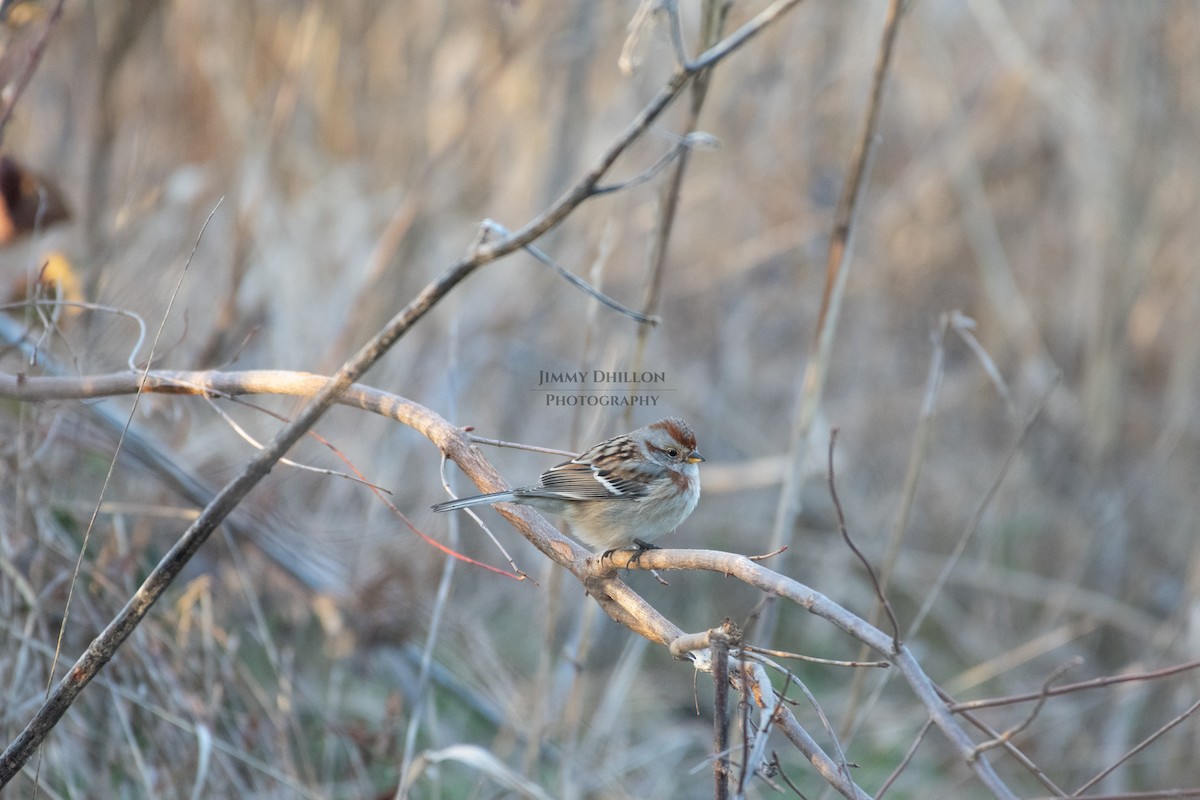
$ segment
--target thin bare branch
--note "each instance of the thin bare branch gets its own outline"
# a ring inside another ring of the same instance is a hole
[[[695,73],[714,65],[742,46],[781,16],[801,1],[799,0],[777,0],[737,30],[707,50],[686,66],[689,73]]]
[[[997,698],[983,699],[952,704],[949,710],[956,712],[1003,706],[1037,700],[1044,695],[1055,696],[1096,688],[1100,688],[1122,683],[1155,680],[1195,669],[1200,668],[1200,661],[1192,661],[1186,663],[1151,671],[1101,677],[1085,681],[1053,687],[1040,692],[1034,692]]]
[[[765,561],[775,557],[787,551],[789,547],[783,546],[769,553],[750,556],[748,556],[749,559],[756,562],[761,561]]]
[[[1102,795],[1090,794],[1086,796],[1086,800],[1181,800],[1185,798],[1200,798],[1200,787],[1189,787],[1185,788],[1127,792],[1115,794],[1106,794]],[[1055,800],[1059,797],[1063,797],[1067,795],[1057,795],[1052,798],[1035,798],[1031,800]]]
[[[667,166],[677,159],[681,161],[683,156],[694,148],[703,146],[708,149],[715,149],[719,144],[717,140],[709,134],[693,131],[682,137],[675,137],[679,140],[649,167],[633,177],[616,183],[595,186],[594,193],[598,195],[619,192],[647,183],[660,173]]]
[[[890,788],[910,762],[928,732],[932,727],[932,721],[927,719],[916,736],[908,751],[882,785],[876,795],[876,800],[881,800],[886,792]]]
[[[852,661],[828,659],[783,651],[774,650],[747,645],[743,645],[743,650],[749,653],[766,655],[778,658],[786,658],[799,660],[820,665],[844,667],[863,667],[886,668],[891,664],[886,661]]]
[[[893,649],[898,651],[900,647],[899,623],[874,569],[870,562],[853,541],[849,534],[844,514],[836,488],[836,479],[834,465],[834,455],[837,434],[839,430],[836,426],[831,430],[828,453],[827,481],[838,524],[838,528],[844,542],[864,566],[872,583],[878,601],[887,614],[893,633]]]
[[[659,322],[659,318],[646,315],[629,308],[609,297],[559,264],[541,249],[531,244],[526,244],[521,247],[540,262],[550,267],[567,281],[606,306],[638,322],[653,325]],[[486,220],[484,226],[505,236],[512,236],[511,232],[495,221]]]
[[[842,745],[827,716],[816,698],[804,683],[793,673],[789,671],[786,674],[788,681],[799,688],[817,715],[822,727],[829,738],[840,773],[849,785],[853,783],[853,778],[850,772],[850,765],[846,758]]]
[[[106,305],[67,300],[34,299],[0,305],[0,311],[28,306],[41,307],[46,306],[101,311],[134,320],[139,329],[139,335],[127,358],[127,365],[131,371],[137,371],[136,357],[145,341],[147,331],[144,319],[136,313]],[[8,324],[0,325],[0,333],[5,341],[20,347],[26,352],[30,363],[44,363],[42,359],[37,358],[37,345],[28,340],[27,331],[21,331]],[[11,322],[5,319],[5,323]]]
[[[960,310],[955,310],[947,316],[948,326],[952,329],[974,354],[998,393],[1004,402],[1011,416],[1017,417],[1017,410],[1010,391],[998,367],[974,334],[976,324],[974,320],[966,316]]]
[[[1056,797],[1066,797],[1067,793],[1055,784],[1048,775],[1010,740],[1005,740],[1001,745],[1007,754],[1012,757]],[[995,739],[1000,737],[1000,732],[989,725],[971,711],[959,712],[965,720],[989,737]],[[954,705],[952,697],[940,687],[937,687],[938,694],[951,709]]]
[[[936,332],[931,336],[932,348],[916,433],[907,464],[896,517],[889,529],[887,548],[880,567],[880,584],[882,591],[886,593],[898,561],[927,456],[935,418],[936,402],[944,373],[945,344],[949,328],[949,318],[943,314]],[[863,712],[862,697],[867,677],[866,673],[856,673],[852,680],[841,731],[844,737],[850,738]],[[884,609],[878,605],[872,611],[869,619],[872,624],[878,624]],[[881,682],[868,702],[876,700],[884,687]],[[866,657],[866,651],[860,648],[859,658]]]
[[[409,718],[405,733],[400,772],[401,780],[397,793],[397,797],[407,797],[406,791],[414,777],[411,768],[415,752],[417,735],[425,715],[425,707],[429,699],[428,687],[433,659],[433,652],[440,634],[442,619],[449,600],[450,589],[455,575],[456,558],[448,558],[444,562],[424,646],[421,651],[420,668],[417,681],[418,689],[415,693],[415,706]]]
[[[391,492],[363,477],[326,468],[305,464],[286,458],[281,458],[279,463],[304,471],[349,480],[386,493]],[[255,449],[262,449],[261,443],[256,439],[235,420],[208,395],[203,398],[208,402],[209,407],[223,420],[238,437]],[[317,436],[318,440],[333,450],[331,443],[321,437]],[[316,435],[313,431],[309,431],[309,435]]]
[[[1029,727],[1039,714],[1049,696],[1049,691],[1053,682],[1068,670],[1078,666],[1082,663],[1082,658],[1077,657],[1057,667],[1043,683],[1042,691],[1034,708],[1027,714],[1025,719],[988,741],[982,742],[977,746],[977,752],[981,752],[1001,746],[1010,741],[1017,735]]]
[[[1125,763],[1131,758],[1144,750],[1168,732],[1183,722],[1200,708],[1200,700],[1197,700],[1186,709],[1145,738],[1131,749],[1115,762],[1079,787],[1071,796],[1077,797],[1101,781]]]
[[[472,433],[470,437],[471,441],[480,444],[503,448],[510,448],[570,458],[577,457],[578,453],[552,448],[548,448],[501,440],[482,437]]]

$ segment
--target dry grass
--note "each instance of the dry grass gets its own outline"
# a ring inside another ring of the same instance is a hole
[[[772,566],[869,615],[871,590],[837,536],[820,466],[829,424],[839,425],[838,486],[858,546],[880,561],[899,508],[939,317],[959,308],[1007,384],[1012,410],[965,342],[950,336],[929,444],[889,592],[903,625],[913,618],[1057,371],[1063,375],[912,645],[933,677],[962,699],[1037,690],[1058,664],[1083,656],[1063,683],[1197,658],[1200,327],[1199,227],[1200,9],[1189,3],[914,3],[900,31],[872,174],[859,213],[846,298],[795,545]],[[626,123],[669,73],[671,52],[659,26],[644,44],[635,76],[616,70],[633,3],[120,2],[69,6],[3,144],[64,187],[76,220],[0,254],[5,287],[61,247],[85,277],[89,300],[159,319],[203,220],[226,197],[201,243],[160,346],[159,366],[331,370],[468,245],[485,216],[516,227],[545,206]],[[475,743],[554,797],[707,797],[711,732],[706,685],[696,717],[689,670],[610,623],[489,512],[486,517],[536,586],[460,567],[449,582],[429,689],[417,680],[443,564],[359,484],[279,466],[248,502],[243,523],[269,526],[329,584],[313,592],[235,536],[216,539],[69,713],[40,754],[45,797],[391,797],[414,707],[423,704],[415,752]],[[746,462],[785,455],[798,383],[814,333],[832,214],[870,80],[883,4],[808,1],[717,70],[699,124],[723,146],[692,154],[644,365],[667,373],[666,408],[694,424],[716,485],[672,542],[752,553],[765,549],[776,512],[777,485],[738,486]],[[491,437],[573,449],[626,427],[618,412],[547,408],[536,386],[538,370],[629,369],[637,326],[591,301],[523,254],[478,272],[425,320],[366,378]],[[80,403],[1,404],[0,421],[0,734],[6,743],[21,729],[43,694],[70,576],[115,441]],[[68,664],[121,605],[181,529],[189,506],[141,461],[121,459],[83,562],[62,647]],[[1195,700],[1194,678],[1183,676],[1054,698],[1016,743],[1062,787],[1075,788]],[[588,202],[540,244],[560,262],[631,306],[641,300],[658,195],[654,184]],[[441,497],[436,450],[408,429],[340,408],[317,428],[424,530],[444,539],[448,521],[426,510]],[[144,398],[135,419],[209,485],[237,470],[250,448],[201,399]],[[903,755],[924,718],[898,687],[887,686],[846,748],[860,784],[873,791]],[[693,631],[749,615],[759,596],[718,576],[677,574],[667,589],[636,573],[629,580],[680,626]],[[1189,719],[1101,784],[1106,793],[1200,785],[1197,726]],[[133,342],[129,323],[96,312],[69,320],[45,348],[78,375],[121,368]],[[978,796],[979,788],[932,735],[887,797]],[[414,797],[520,796],[450,759],[423,773]],[[857,649],[821,622],[786,612],[770,646],[850,659]],[[838,728],[849,712],[849,672],[808,665],[799,671]],[[618,165],[617,177],[635,175],[670,144],[681,108]],[[546,457],[496,450],[493,461],[515,482],[544,469]],[[457,546],[491,564],[504,562],[477,531],[464,525]],[[1009,758],[995,758],[1022,797],[1046,792]],[[279,424],[250,408],[228,410],[261,441]],[[822,784],[796,755],[784,770],[812,797]],[[341,470],[323,446],[306,441],[291,458]],[[1024,708],[980,712],[998,730],[1020,721]],[[32,767],[9,790],[31,797]],[[731,27],[758,9],[738,3]],[[295,402],[261,400],[287,415]]]

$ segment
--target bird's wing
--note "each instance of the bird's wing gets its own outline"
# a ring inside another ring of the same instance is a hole
[[[554,467],[542,474],[537,489],[537,493],[582,500],[625,498],[636,498],[645,495],[645,486],[636,481],[615,479],[607,470],[598,470],[590,464],[570,461]]]

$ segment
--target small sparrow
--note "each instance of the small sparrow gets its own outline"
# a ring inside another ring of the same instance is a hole
[[[571,524],[572,535],[588,546],[607,555],[617,549],[655,550],[650,541],[676,529],[693,511],[700,496],[699,463],[705,460],[696,449],[696,437],[687,423],[673,416],[595,445],[582,454],[543,473],[536,485],[449,501],[432,506],[437,513],[478,505],[506,502],[526,505],[560,516]]]

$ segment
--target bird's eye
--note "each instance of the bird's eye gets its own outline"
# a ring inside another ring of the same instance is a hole
[[[665,452],[666,452],[669,457],[673,459],[678,458],[680,454],[678,450],[674,448],[667,448]]]

